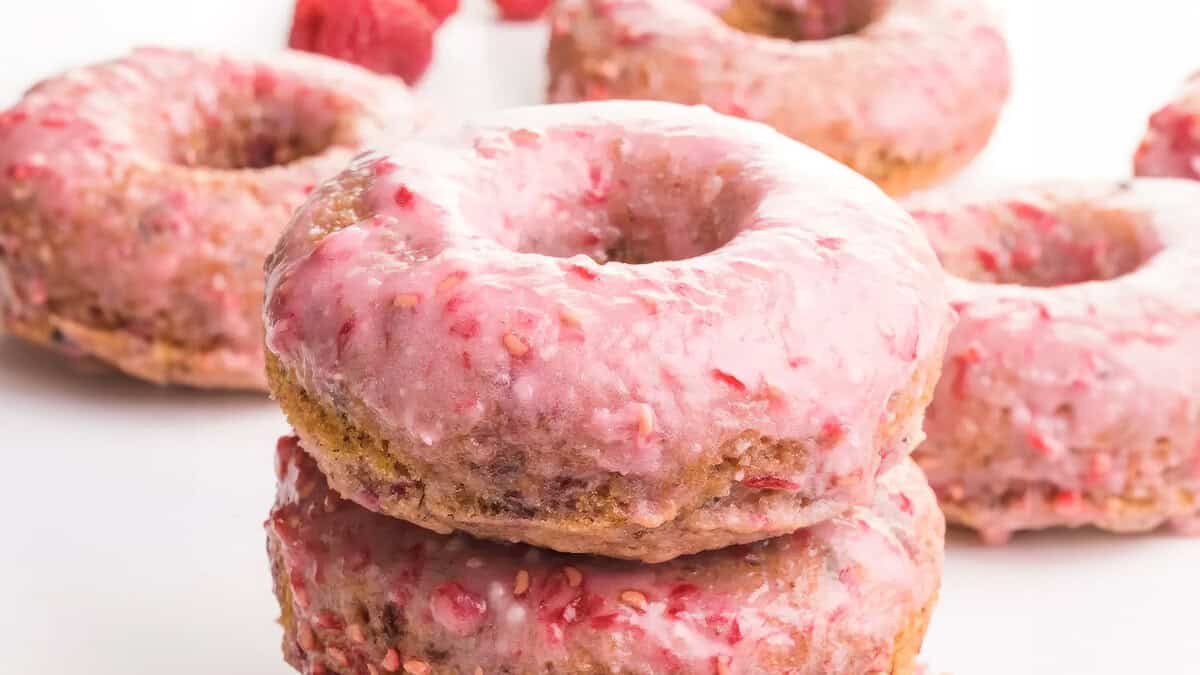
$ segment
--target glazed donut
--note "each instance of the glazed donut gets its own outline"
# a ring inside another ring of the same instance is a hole
[[[546,674],[605,673],[643,674],[684,673],[721,675],[911,673],[940,583],[944,524],[932,493],[909,458],[882,476],[873,502],[791,535],[653,565],[595,557],[563,555],[522,545],[485,543],[460,534],[444,536],[369,511],[340,498],[294,440],[285,438],[279,443],[280,494],[266,525],[276,594],[281,606],[285,660],[302,673]]]
[[[400,145],[389,156],[365,159],[323,187],[298,215],[268,263],[267,335],[269,376],[275,396],[337,490],[368,507],[444,533],[456,528],[481,537],[525,542],[554,549],[653,561],[790,532],[870,499],[876,473],[902,459],[919,440],[922,414],[939,371],[951,314],[936,258],[911,218],[866,180],[762,125],[667,103],[611,102],[527,108]]]
[[[558,102],[610,98],[654,99],[710,106],[719,112],[760,121],[843,162],[895,195],[929,184],[960,169],[985,146],[1009,92],[1010,66],[1006,43],[979,0],[562,0],[555,5],[548,59],[550,71],[549,99]]]
[[[295,53],[254,60],[175,50],[140,49],[123,58],[72,71],[35,85],[18,104],[0,115],[0,309],[8,333],[104,362],[145,380],[205,387],[265,388],[261,321],[262,263],[292,213],[315,183],[343,168],[386,124],[403,126],[415,119],[412,100],[403,84],[326,58]]]
[[[1012,531],[1053,526],[1092,525],[1115,531],[1147,530],[1167,521],[1194,526],[1200,509],[1200,323],[1200,233],[1197,229],[1200,184],[1164,179],[1143,179],[1130,182],[1053,184],[972,197],[923,195],[907,203],[926,230],[950,276],[951,296],[961,317],[950,338],[944,373],[926,417],[927,440],[915,452],[950,520],[978,529],[989,541],[1004,541]]]
[[[1147,132],[1140,144],[1134,158],[1134,171],[1137,176],[1200,179],[1200,71],[1188,79],[1175,99],[1151,116]]]

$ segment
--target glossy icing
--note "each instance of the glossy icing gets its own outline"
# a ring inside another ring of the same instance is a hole
[[[551,78],[549,97],[553,101],[642,98],[708,105],[720,112],[764,122],[863,171],[877,163],[963,162],[983,145],[1008,94],[1011,76],[1008,52],[996,21],[976,0],[895,0],[889,3],[849,2],[807,2],[795,11],[816,18],[805,24],[824,37],[823,22],[850,13],[878,15],[858,32],[823,40],[790,40],[742,31],[721,20],[731,1],[681,2],[674,0],[566,0],[555,5],[550,52]]]
[[[937,493],[990,539],[1001,540],[1014,530],[1058,524],[1094,524],[1118,530],[1145,529],[1172,518],[1186,518],[1197,511],[1200,488],[1200,325],[1200,185],[1178,180],[1142,179],[1128,182],[1050,184],[977,195],[929,194],[907,201],[950,273],[950,292],[960,320],[951,335],[944,371],[926,418],[927,441],[915,453]]]
[[[137,50],[122,58],[73,70],[35,85],[14,107],[0,114],[0,273],[0,304],[8,321],[51,322],[70,341],[74,326],[116,332],[133,340],[171,344],[207,360],[192,375],[233,385],[263,387],[261,340],[262,262],[290,216],[318,180],[338,170],[389,126],[401,134],[416,121],[415,104],[402,83],[327,59],[291,52],[257,59],[158,48]],[[115,364],[140,375],[155,356],[148,345],[143,354]]]
[[[876,471],[897,462],[919,438],[919,408],[902,438],[881,445],[878,434],[892,395],[908,390],[923,361],[938,360],[950,319],[940,270],[924,238],[905,213],[864,179],[763,126],[672,104],[619,102],[529,108],[397,146],[389,155],[364,158],[300,212],[269,263],[267,346],[308,391],[327,401],[359,401],[383,435],[435,465],[463,438],[480,432],[476,461],[483,463],[504,443],[518,444],[527,460],[521,471],[550,480],[563,475],[581,478],[609,472],[632,477],[676,477],[714,448],[745,432],[821,448],[783,475],[740,475],[747,485],[819,495],[835,490],[852,503],[869,499]],[[638,496],[633,516],[651,528],[676,517],[686,485]],[[354,215],[330,219],[330,205],[349,201]]]
[[[728,675],[748,673],[847,674],[891,671],[901,631],[932,602],[940,581],[943,522],[932,495],[916,467],[907,459],[883,477],[874,502],[797,533],[756,544],[728,548],[657,565],[558,554],[521,545],[487,544],[461,535],[442,536],[363,509],[335,494],[294,438],[284,438],[278,448],[279,496],[267,524],[278,592],[284,602],[285,655],[303,673],[418,672],[457,673],[591,672],[594,667],[629,673],[690,673]],[[914,652],[924,625],[916,627]]]

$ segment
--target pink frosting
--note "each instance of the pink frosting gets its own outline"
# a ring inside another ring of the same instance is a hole
[[[1058,524],[1097,524],[1115,529],[1142,529],[1198,509],[1191,495],[1200,494],[1200,360],[1200,237],[1197,232],[1200,185],[1182,181],[1145,179],[1126,183],[1048,185],[968,197],[928,194],[908,202],[948,270],[972,279],[950,276],[951,295],[961,318],[950,339],[944,371],[926,420],[927,441],[916,454],[939,496],[983,506],[1009,491],[1053,498],[1050,504],[1029,498],[970,517],[991,539],[1002,539],[1012,530]],[[1158,501],[1150,512],[1121,514],[1105,503],[1107,495]]]
[[[554,8],[554,38],[571,34],[578,50],[588,55],[586,74],[563,72],[554,77],[549,94],[552,101],[630,97],[628,93],[691,104],[704,103],[723,113],[769,122],[782,132],[840,156],[856,143],[885,148],[890,156],[912,160],[941,158],[975,151],[989,133],[1009,91],[1011,75],[1007,46],[992,15],[977,0],[893,0],[877,19],[858,32],[828,40],[793,41],[745,33],[725,23],[716,13],[730,3],[717,0],[562,0]],[[842,12],[841,3],[824,0],[797,6],[798,12]],[[596,20],[584,26],[576,24],[582,14],[590,13]]]
[[[925,239],[905,214],[865,179],[760,125],[664,103],[616,102],[530,108],[501,114],[482,124],[400,145],[387,157],[363,158],[346,175],[365,179],[366,219],[330,233],[313,224],[316,207],[301,211],[269,264],[268,346],[308,389],[337,401],[348,395],[366,404],[388,436],[415,442],[415,451],[436,464],[441,442],[472,432],[490,417],[507,420],[520,435],[509,440],[533,452],[528,470],[537,475],[673,475],[698,454],[747,429],[785,440],[819,440],[824,450],[802,474],[770,477],[781,485],[825,487],[856,480],[863,499],[878,468],[905,455],[909,447],[878,448],[875,438],[891,393],[908,389],[920,362],[940,352],[950,314],[939,269]],[[643,265],[608,260],[622,246],[626,257],[655,259]],[[671,514],[644,513],[645,522],[656,525]],[[481,458],[496,448],[480,443]]]
[[[118,330],[146,340],[160,338],[161,323],[176,326],[172,339],[191,347],[220,344],[223,364],[213,367],[246,384],[263,384],[260,315],[262,262],[286,221],[316,182],[341,168],[389,123],[400,134],[416,121],[415,106],[403,83],[321,57],[286,52],[258,60],[168,49],[140,49],[123,58],[72,71],[35,85],[17,105],[0,115],[0,276],[0,301],[6,313],[20,318],[77,305],[69,319],[86,323],[89,303],[123,320]],[[249,119],[277,139],[243,140],[248,169],[204,165],[202,144],[233,130]],[[328,134],[328,148],[282,166],[264,166],[280,138]],[[22,225],[27,210],[35,210],[44,223],[39,229]]]
[[[1142,176],[1200,179],[1200,72],[1188,79],[1175,98],[1151,116],[1148,129],[1134,157],[1135,174]]]
[[[940,580],[943,522],[921,473],[907,460],[884,476],[874,502],[791,535],[751,545],[731,547],[656,565],[560,554],[519,545],[484,543],[462,535],[443,536],[366,510],[339,498],[293,438],[279,441],[279,496],[268,522],[278,583],[285,587],[296,632],[284,641],[289,660],[304,672],[366,672],[368,665],[393,673],[404,663],[430,664],[430,654],[438,654],[434,672],[483,673],[584,672],[571,666],[605,664],[614,672],[730,675],[772,672],[819,675],[890,672],[896,636],[934,596]]]

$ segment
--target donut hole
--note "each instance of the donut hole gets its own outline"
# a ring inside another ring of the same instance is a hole
[[[231,87],[220,93],[214,106],[198,99],[190,109],[191,117],[173,128],[165,142],[171,163],[187,167],[227,170],[253,170],[285,165],[309,157],[319,155],[335,144],[339,129],[336,116],[319,105],[320,97],[309,90],[293,88],[281,90],[253,81],[246,87]]]
[[[957,231],[952,223],[917,211],[914,215],[926,224],[931,241],[944,268],[951,274],[970,281],[1038,287],[1053,287],[1114,279],[1134,272],[1162,249],[1162,244],[1147,220],[1127,213],[1096,210],[1084,205],[1070,205],[1051,211],[1018,201],[1000,207],[981,225],[972,217],[970,231]]]
[[[635,139],[598,139],[582,148],[577,138],[564,138],[515,155],[491,173],[485,189],[473,190],[463,207],[474,221],[499,225],[491,234],[501,244],[517,252],[567,258],[585,254],[597,263],[645,264],[694,258],[720,249],[746,227],[762,197],[760,189],[744,179],[741,164],[726,158],[716,144],[683,153],[662,137]]]
[[[795,41],[819,40],[857,33],[874,21],[887,5],[882,0],[730,0],[718,14],[725,23],[743,32],[758,35]]]
[[[332,133],[314,133],[294,128],[289,129],[268,116],[240,115],[215,128],[209,128],[186,139],[179,146],[179,154],[173,158],[174,163],[188,167],[207,168],[226,170],[259,169],[285,165],[300,159],[320,154],[331,145]]]

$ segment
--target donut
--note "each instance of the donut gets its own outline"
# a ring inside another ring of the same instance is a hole
[[[1134,159],[1135,175],[1149,177],[1170,177],[1200,179],[1200,71],[1189,78],[1174,99],[1151,116],[1148,129],[1136,152]]]
[[[286,662],[306,674],[408,673],[437,675],[620,673],[631,675],[683,674],[910,675],[940,583],[944,521],[919,470],[907,458],[882,476],[872,505],[856,507],[810,528],[770,540],[684,557],[659,565],[556,553],[523,545],[482,542],[460,534],[442,535],[372,512],[338,496],[292,437],[279,443],[280,482],[277,501],[266,524],[275,591],[281,608]]]
[[[122,58],[78,69],[37,84],[13,107],[0,114],[0,312],[6,332],[65,353],[106,363],[140,379],[204,387],[265,389],[261,318],[263,262],[290,217],[316,182],[340,170],[389,124],[401,131],[416,118],[412,99],[403,83],[321,57],[290,53],[259,59],[241,59],[218,54],[153,48],[137,50]]]
[[[1142,531],[1171,521],[1189,530],[1200,523],[1200,292],[1200,232],[1197,228],[1200,184],[1180,180],[1147,178],[1124,182],[1074,182],[1001,189],[985,194],[927,194],[906,202],[927,233],[949,275],[950,293],[960,319],[951,334],[943,375],[925,419],[926,440],[915,452],[950,520],[979,530],[987,541],[1002,542],[1015,530],[1090,525],[1114,531]]]
[[[719,112],[760,121],[839,160],[896,195],[932,183],[964,167],[986,144],[1009,92],[1011,75],[1006,42],[980,0],[562,0],[554,6],[549,52],[549,100],[559,102],[613,98],[650,99],[708,105]]]
[[[876,474],[904,457],[920,438],[921,417],[938,375],[951,314],[937,260],[911,217],[865,179],[762,125],[670,103],[603,102],[522,108],[400,144],[389,154],[365,159],[322,187],[295,219],[268,263],[266,315],[269,377],[274,395],[336,489],[367,507],[445,533],[453,529],[560,550],[652,561],[790,532],[870,499]]]

